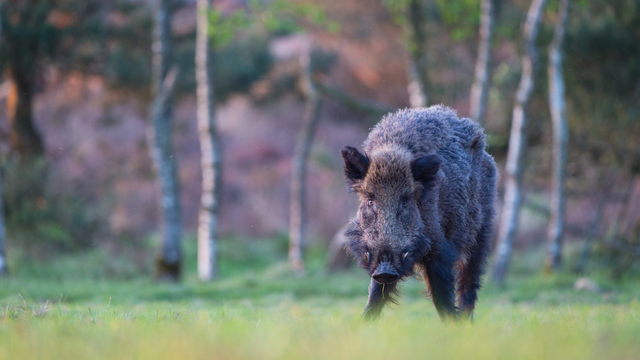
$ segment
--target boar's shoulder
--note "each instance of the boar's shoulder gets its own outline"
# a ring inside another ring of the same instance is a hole
[[[364,144],[365,152],[372,153],[379,149],[392,146],[400,146],[410,151],[416,157],[438,152],[449,146],[451,142],[457,143],[454,147],[473,155],[481,155],[485,147],[485,136],[481,127],[468,118],[459,119],[453,109],[440,105],[427,108],[413,109],[404,109],[387,115],[373,128]]]

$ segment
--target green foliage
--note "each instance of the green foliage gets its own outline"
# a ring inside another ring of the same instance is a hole
[[[47,164],[43,158],[33,162],[25,163],[10,160],[5,163],[2,170],[3,180],[3,196],[8,239],[11,247],[20,248],[32,255],[51,255],[60,250],[68,251],[84,249],[92,245],[92,239],[99,233],[101,223],[97,205],[88,210],[89,201],[83,201],[77,194],[53,192],[42,179],[47,179]]]
[[[249,34],[249,36],[239,38],[218,49],[213,53],[212,70],[214,81],[216,101],[223,102],[233,93],[240,93],[248,91],[253,83],[264,76],[271,69],[272,61],[268,47],[270,36]],[[194,68],[194,44],[193,39],[175,44],[174,61],[180,72],[175,86],[178,94],[184,94],[193,92],[196,86]],[[150,70],[147,69],[137,75],[144,74]]]
[[[423,0],[423,16],[430,21],[434,21],[438,23],[443,24],[451,35],[454,41],[462,41],[474,36],[477,33],[479,24],[480,6],[479,0],[437,0],[433,5]],[[409,32],[410,25],[409,14],[411,0],[382,0],[392,16],[394,22],[403,28],[405,32]],[[415,45],[408,44],[409,48]]]
[[[147,87],[150,83],[151,73],[151,69],[149,65],[149,59],[145,55],[151,55],[146,51],[141,51],[138,49],[132,52],[125,46],[120,44],[115,46],[109,54],[105,74],[111,86],[136,88],[137,87]]]
[[[335,24],[327,20],[322,7],[317,5],[289,3],[288,1],[275,1],[265,5],[253,1],[247,9],[238,9],[228,15],[224,15],[217,10],[210,10],[209,15],[209,34],[212,40],[215,54],[212,64],[217,101],[223,102],[231,93],[247,91],[253,83],[269,71],[272,65],[268,44],[273,36],[304,30],[303,21],[332,30],[336,28]],[[130,5],[120,11],[130,17],[126,27],[115,29],[109,29],[107,33],[113,41],[107,57],[107,74],[111,84],[121,87],[146,89],[150,81],[151,69],[147,64],[151,56],[150,47],[141,47],[140,43],[150,43],[151,19],[148,13],[137,7]],[[178,66],[180,74],[176,85],[177,93],[188,93],[195,90],[194,59],[194,33],[174,40],[174,61]]]
[[[2,3],[2,21],[3,33],[0,60],[2,64],[11,65],[15,60],[32,78],[44,63],[52,64],[64,72],[77,71],[105,76],[111,85],[126,88],[148,87],[150,76],[150,50],[143,44],[150,44],[151,24],[152,20],[145,4],[135,4],[125,0],[112,1],[92,0],[88,1],[72,0],[54,1],[23,1]],[[107,9],[126,20],[117,25],[110,24],[105,14]]]
[[[209,27],[208,32],[215,48],[219,48],[228,44],[233,38],[239,30],[248,27],[251,23],[244,10],[236,10],[231,14],[227,16],[223,16],[219,10],[214,9],[209,12]]]
[[[617,280],[626,275],[640,272],[640,219],[636,219],[634,223],[630,223],[631,227],[628,231],[624,231],[617,227],[610,229],[607,234],[594,244],[593,253],[591,256],[592,262],[603,268],[610,269],[612,278]]]
[[[588,152],[595,160],[605,165],[622,166],[640,171],[640,146],[636,140],[640,134],[640,94],[638,90],[640,75],[640,6],[635,2],[624,0],[609,2],[599,1],[575,10],[575,15],[567,35],[565,74],[569,99],[569,117],[573,141],[580,153]]]
[[[277,0],[272,2],[265,6],[259,0],[253,0],[251,3],[251,9],[259,15],[258,22],[262,23],[268,30],[276,33],[285,34],[302,31],[303,27],[300,24],[301,21],[310,23],[316,26],[322,26],[328,31],[334,33],[339,31],[339,25],[328,20],[323,6],[318,4],[293,2],[286,0]]]
[[[476,0],[437,0],[438,7],[441,20],[446,26],[450,28],[450,33],[454,41],[461,41],[473,37],[477,34],[478,30],[480,14],[480,1]]]
[[[10,12],[8,3],[2,3],[3,40],[18,39],[15,46],[31,44],[29,49],[46,47],[48,60],[64,71],[75,71],[103,75],[112,87],[147,92],[151,77],[149,62],[151,58],[151,33],[153,20],[146,4],[120,0],[107,5],[105,1],[94,0],[86,2],[75,0],[65,0],[57,2],[27,2]],[[239,9],[228,15],[222,15],[217,9],[209,12],[209,32],[216,50],[216,77],[217,95],[223,100],[232,92],[247,90],[251,84],[269,70],[271,63],[268,53],[267,45],[272,36],[301,31],[308,25],[319,26],[333,32],[338,31],[338,25],[328,20],[322,6],[279,0],[264,4],[258,1],[252,1],[247,8]],[[195,91],[194,65],[194,33],[174,39],[174,60],[179,65],[180,75],[176,86],[179,93]],[[58,29],[46,21],[26,21],[37,16],[44,18],[54,8],[75,20]],[[16,59],[15,52],[10,51],[11,47],[0,46],[2,64]],[[12,25],[11,13],[22,10],[26,22]],[[33,62],[41,61],[41,54],[25,53],[24,59]],[[105,17],[105,8],[120,18],[114,24]]]
[[[410,0],[382,0],[383,3],[387,8],[391,14],[394,20],[398,25],[402,26],[408,22],[407,18],[406,16],[409,8]]]
[[[0,63],[4,66],[18,66],[30,72],[27,76],[34,77],[33,71],[42,57],[52,56],[56,50],[59,38],[59,31],[46,20],[47,15],[54,5],[49,1],[29,1],[12,2],[8,1],[0,3],[2,27],[2,37],[0,43]]]
[[[265,3],[254,0],[249,2],[249,9],[238,9],[228,15],[224,15],[217,9],[211,10],[209,14],[209,32],[215,48],[221,48],[228,44],[240,30],[251,29],[255,32],[261,32],[265,31],[277,35],[281,35],[304,31],[304,22],[323,27],[330,32],[334,33],[339,30],[339,25],[328,20],[323,7],[317,4],[292,2],[285,0],[278,0]]]
[[[395,23],[402,28],[405,46],[410,54],[416,54],[419,52],[419,48],[426,45],[416,43],[414,38],[415,34],[411,22],[411,12],[416,10],[411,8],[412,0],[382,0],[383,4],[387,7]],[[414,14],[415,18],[425,19],[428,17],[424,6],[418,6],[420,14]],[[417,26],[420,26],[422,31],[425,31],[425,24],[422,23]]]
[[[224,101],[232,92],[244,92],[248,90],[252,83],[261,78],[271,68],[272,60],[269,52],[267,38],[255,36],[239,41],[235,41],[216,51],[212,67],[216,90],[217,101]]]
[[[287,1],[279,0],[264,4],[258,1],[251,1],[248,8],[238,9],[228,15],[224,15],[218,10],[214,9],[209,12],[209,31],[215,51],[214,59],[212,63],[217,101],[224,101],[232,92],[243,92],[248,90],[252,83],[260,78],[271,68],[272,62],[268,47],[269,40],[274,36],[296,32],[304,30],[304,23],[325,27],[328,31],[337,31],[337,24],[329,22],[321,5],[294,3]],[[336,60],[322,54],[316,54],[322,65],[330,64]],[[186,79],[191,79],[191,75],[187,75]]]
[[[101,23],[95,33],[95,38],[85,37],[77,40],[86,41],[96,44],[103,44],[106,48],[97,50],[91,58],[94,63],[104,61],[104,66],[94,66],[95,72],[105,76],[111,86],[115,88],[148,91],[151,79],[152,68],[150,64],[151,55],[151,35],[153,23],[153,18],[147,9],[139,4],[130,4],[126,5],[119,1],[114,6],[126,20],[123,26],[111,26],[105,23],[105,19],[100,18]],[[179,57],[182,53],[178,50],[173,55]],[[73,45],[74,49],[78,47]]]

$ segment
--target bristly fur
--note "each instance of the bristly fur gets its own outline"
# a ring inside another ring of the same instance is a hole
[[[345,233],[350,240],[346,250],[373,276],[380,263],[384,263],[385,280],[397,273],[398,280],[390,284],[381,284],[372,279],[365,318],[376,318],[384,304],[395,299],[397,282],[418,271],[424,278],[435,305],[441,317],[456,316],[459,308],[470,315],[475,305],[493,228],[494,207],[497,173],[493,159],[485,150],[485,136],[481,127],[466,118],[459,119],[452,109],[439,105],[420,109],[407,109],[385,116],[369,135],[363,146],[363,153],[352,147],[347,147],[341,152],[345,165],[344,172],[349,189],[356,192],[362,200],[357,216],[352,220]],[[454,303],[457,283],[458,306]]]
[[[441,165],[441,159],[436,155],[430,155],[418,158],[411,161],[411,168],[413,176],[417,182],[422,186],[420,199],[428,192],[435,183],[436,177]]]

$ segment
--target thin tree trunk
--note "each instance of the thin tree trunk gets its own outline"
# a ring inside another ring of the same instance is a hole
[[[635,182],[636,174],[632,172],[631,178],[627,187],[624,193],[622,203],[618,214],[615,219],[614,223],[608,231],[606,242],[612,242],[618,235],[620,231],[620,228],[629,211],[631,204],[631,198],[633,193]]]
[[[494,21],[496,9],[496,0],[482,0],[481,5],[481,19],[480,24],[478,54],[475,69],[475,75],[474,82],[471,89],[470,102],[470,117],[480,125],[484,127],[484,116],[488,95],[491,55],[491,46],[493,34]]]
[[[4,206],[3,202],[2,179],[2,174],[0,171],[0,276],[6,275],[7,271],[7,265],[5,249],[6,235],[5,227]],[[1,21],[2,17],[1,8],[0,6],[0,40],[2,37],[2,25]],[[2,63],[0,63],[0,69],[2,69]]]
[[[303,247],[306,242],[306,211],[305,207],[306,187],[306,172],[309,154],[312,146],[314,136],[320,120],[321,105],[322,100],[313,81],[310,57],[308,54],[301,57],[300,61],[302,80],[307,99],[306,107],[301,130],[297,138],[292,163],[292,172],[289,234],[290,238],[289,261],[291,267],[298,276],[304,274]]]
[[[41,136],[34,127],[32,113],[33,83],[32,74],[25,74],[35,72],[35,69],[23,69],[21,66],[15,65],[11,67],[12,82],[7,99],[7,116],[10,127],[9,133],[9,137],[11,148],[16,151],[22,161],[27,160],[32,160],[44,154],[44,148]]]
[[[620,222],[618,230],[618,234],[623,235],[631,236],[631,232],[634,230],[633,227],[636,224],[630,224],[630,216],[631,214],[631,221],[635,221],[633,214],[633,208],[632,204],[637,204],[633,197],[635,186],[635,180],[638,174],[635,172],[631,172],[631,178],[628,191],[624,200],[624,204],[625,208],[619,217]]]
[[[325,85],[320,83],[316,83],[316,87],[322,94],[327,96],[342,104],[352,111],[356,112],[360,114],[369,115],[375,118],[375,124],[379,121],[381,117],[391,112],[398,110],[398,109],[392,106],[368,99],[364,99],[353,96],[348,93],[333,87]]]
[[[547,219],[547,220],[551,218],[551,213],[550,209],[542,205],[537,204],[533,201],[529,201],[525,196],[522,202],[522,206],[529,210],[537,213],[541,216]],[[585,237],[588,231],[579,226],[568,223],[565,223],[564,227],[566,232],[571,234],[577,236]]]
[[[409,4],[408,14],[409,18],[410,32],[409,51],[411,59],[408,63],[408,74],[409,80],[408,87],[409,99],[412,108],[428,106],[428,86],[429,84],[427,72],[426,36],[425,27],[425,15],[422,0],[411,0]]]
[[[197,7],[196,66],[197,96],[197,110],[198,126],[201,154],[202,184],[201,205],[199,214],[198,237],[198,273],[201,281],[207,281],[215,278],[217,274],[217,259],[216,244],[218,237],[218,230],[220,206],[222,194],[222,148],[216,126],[215,99],[213,76],[211,69],[212,55],[208,33],[208,13],[210,9],[209,0],[198,0]]]
[[[598,234],[599,223],[601,223],[604,210],[610,197],[613,187],[613,183],[610,176],[605,176],[604,173],[601,177],[600,183],[597,190],[600,192],[600,197],[594,213],[594,216],[590,225],[580,257],[576,266],[574,272],[578,274],[582,274],[586,268],[586,264],[591,254],[593,244]]]
[[[621,247],[626,250],[624,255],[621,256],[622,259],[612,272],[612,279],[619,280],[623,276],[636,261],[640,259],[640,237],[640,220],[638,220],[635,225],[633,233],[628,234],[627,242],[626,246],[621,244]]]
[[[153,61],[154,73],[153,84],[155,97],[152,107],[153,128],[151,132],[153,148],[152,155],[157,168],[160,185],[161,207],[163,211],[162,248],[156,263],[156,274],[159,280],[179,281],[180,277],[182,256],[180,240],[182,231],[181,216],[181,210],[179,200],[179,187],[177,173],[177,164],[173,149],[172,134],[172,91],[176,74],[175,68],[170,71],[172,54],[170,26],[171,18],[171,0],[159,0],[159,6],[156,12],[153,47]]]
[[[327,261],[327,270],[330,272],[338,271],[348,269],[352,265],[353,261],[346,252],[345,246],[347,245],[348,241],[347,237],[343,234],[346,230],[346,226],[339,229],[334,236],[331,242],[328,250]]]
[[[41,135],[37,131],[33,123],[32,108],[32,100],[34,95],[35,79],[37,68],[37,60],[40,56],[39,35],[39,26],[46,21],[46,16],[49,9],[46,4],[35,11],[27,11],[36,5],[20,2],[8,2],[5,9],[9,11],[6,16],[17,20],[17,23],[6,26],[5,37],[6,52],[11,55],[8,60],[9,75],[12,81],[6,104],[7,116],[10,127],[9,132],[10,147],[20,156],[20,160],[30,162],[44,154],[44,147]]]
[[[8,270],[7,267],[6,254],[5,250],[6,234],[3,199],[2,192],[2,177],[0,173],[0,277],[6,274]]]
[[[7,265],[5,247],[6,237],[6,233],[4,212],[4,208],[2,192],[2,174],[0,174],[0,277],[8,273]]]
[[[562,242],[565,206],[565,179],[567,159],[567,151],[569,132],[566,115],[565,88],[562,68],[563,46],[569,6],[569,0],[561,0],[560,4],[558,22],[555,27],[554,37],[549,49],[548,77],[549,85],[549,102],[553,128],[553,178],[551,204],[551,217],[548,232],[548,251],[545,266],[547,271],[559,270],[562,262]]]
[[[538,62],[538,52],[535,46],[545,0],[533,0],[529,10],[524,28],[524,54],[522,60],[523,71],[516,96],[512,117],[512,122],[506,166],[504,205],[502,209],[496,253],[496,261],[493,271],[493,281],[502,284],[507,274],[510,261],[513,240],[516,232],[522,195],[521,191],[523,168],[523,159],[526,146],[526,130],[527,122],[526,113],[529,100],[534,87],[534,72]]]

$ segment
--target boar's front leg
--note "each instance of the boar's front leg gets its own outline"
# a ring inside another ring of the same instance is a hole
[[[453,270],[455,259],[455,251],[449,246],[447,241],[445,240],[440,248],[430,255],[424,264],[425,274],[428,281],[428,288],[435,306],[441,319],[444,320],[457,317],[457,309],[455,305],[455,280]]]
[[[371,280],[369,291],[369,296],[367,305],[363,314],[363,319],[368,320],[376,319],[380,314],[383,307],[389,301],[395,303],[395,301],[392,297],[396,287],[397,283],[387,284],[381,284],[372,279]]]

